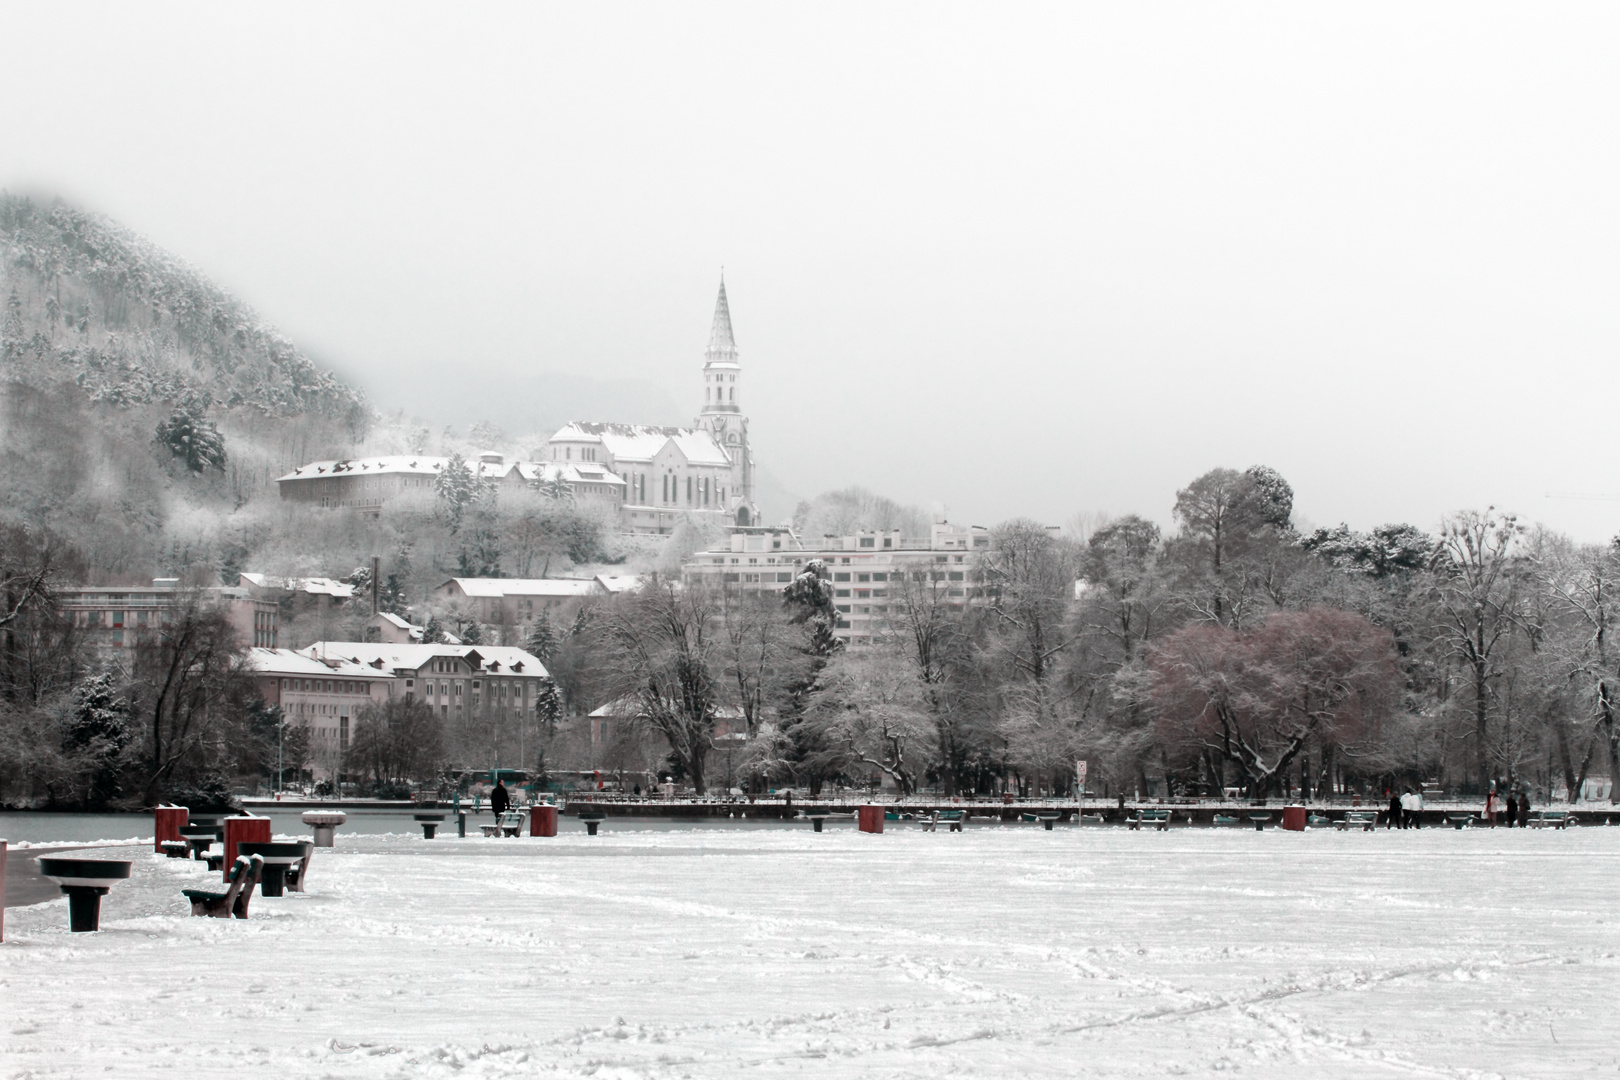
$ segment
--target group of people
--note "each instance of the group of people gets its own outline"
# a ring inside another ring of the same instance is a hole
[[[1528,827],[1531,808],[1527,792],[1522,791],[1515,795],[1511,792],[1505,796],[1499,796],[1494,786],[1487,796],[1483,818],[1486,824],[1495,827],[1500,816],[1505,827]],[[1408,789],[1397,795],[1392,792],[1386,815],[1385,828],[1420,828],[1423,807],[1422,794]]]
[[[1421,828],[1422,794],[1408,789],[1397,795],[1392,792],[1386,818],[1386,828]]]
[[[1530,801],[1527,793],[1522,791],[1516,796],[1510,792],[1504,797],[1499,797],[1494,787],[1487,796],[1484,818],[1486,822],[1494,826],[1501,815],[1505,827],[1528,827],[1531,809]]]

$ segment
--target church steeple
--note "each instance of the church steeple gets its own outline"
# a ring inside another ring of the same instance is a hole
[[[722,273],[703,370],[704,392],[702,409],[695,426],[710,434],[728,457],[731,465],[730,482],[727,486],[725,508],[741,524],[750,524],[759,514],[754,504],[754,464],[749,443],[748,420],[742,413],[740,402],[740,362],[732,326],[727,294]]]
[[[738,353],[733,334],[724,280],[722,275],[712,324],[710,341],[705,353],[707,362],[723,361],[736,362]]]

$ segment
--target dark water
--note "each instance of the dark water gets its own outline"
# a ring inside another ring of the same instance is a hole
[[[86,814],[31,812],[0,812],[0,838],[13,842],[64,843],[145,838],[154,836],[154,822],[151,814]],[[621,817],[610,817],[602,829],[619,832],[667,832],[729,829],[736,830],[781,829],[809,830],[809,824],[803,821]],[[346,810],[347,820],[338,834],[420,834],[420,827],[410,812],[392,811]],[[255,814],[271,818],[273,834],[308,835],[312,829],[301,821],[302,810],[266,811],[255,810]],[[447,810],[439,826],[440,836],[455,835],[456,821],[453,813]],[[478,836],[477,824],[492,821],[487,810],[479,815],[468,814],[468,832]],[[563,831],[584,830],[584,826],[572,817],[563,816],[558,824]],[[826,828],[854,827],[850,820],[834,819]]]

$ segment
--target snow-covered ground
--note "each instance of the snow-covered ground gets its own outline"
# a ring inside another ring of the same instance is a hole
[[[101,934],[69,935],[65,900],[8,911],[0,961],[0,1064],[6,1076],[212,1076],[981,1077],[1206,1075],[1218,1071],[1277,1077],[1616,1076],[1620,1059],[1620,830],[1313,833],[982,827],[957,836],[890,824],[884,836],[802,828],[617,832],[592,839],[570,822],[561,838],[502,840],[346,835],[315,857],[308,894],[253,899],[250,922],[190,918],[178,890],[208,877],[201,866],[137,852],[134,877],[104,900]]]

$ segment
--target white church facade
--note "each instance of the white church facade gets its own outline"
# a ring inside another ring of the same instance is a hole
[[[556,464],[589,462],[606,468],[624,481],[621,523],[628,532],[667,533],[686,515],[722,516],[727,524],[758,525],[759,513],[755,500],[755,464],[749,439],[747,418],[740,409],[741,372],[725,287],[721,281],[703,369],[704,395],[702,410],[691,428],[653,426],[611,422],[571,421],[548,440],[547,457]]]

